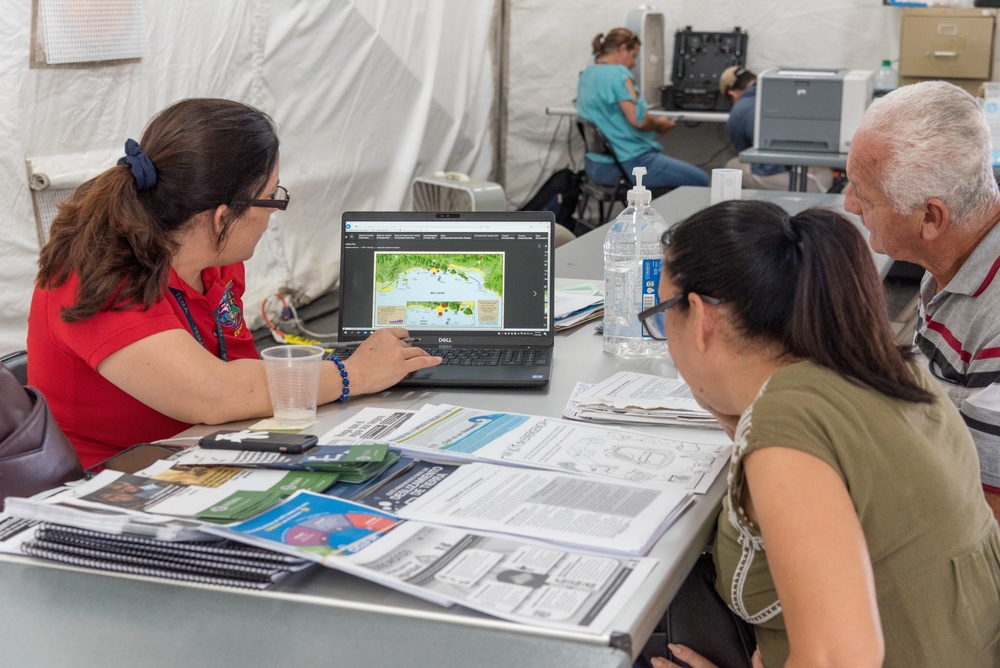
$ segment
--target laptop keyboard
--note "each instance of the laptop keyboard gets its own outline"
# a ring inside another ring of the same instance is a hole
[[[424,348],[430,355],[442,357],[442,365],[481,366],[515,365],[520,366],[543,366],[548,364],[549,351],[534,349],[513,349],[509,348],[493,349],[447,348],[440,349]],[[342,359],[350,356],[354,348],[336,349],[335,354]]]

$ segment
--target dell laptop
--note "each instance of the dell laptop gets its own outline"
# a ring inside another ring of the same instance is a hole
[[[549,381],[554,337],[553,314],[553,255],[554,213],[547,212],[474,212],[450,213],[396,212],[345,212],[342,221],[340,300],[338,335],[340,345],[362,341],[378,329],[404,326],[417,341],[413,344],[445,359],[441,365],[409,374],[400,385],[493,387],[540,386]]]

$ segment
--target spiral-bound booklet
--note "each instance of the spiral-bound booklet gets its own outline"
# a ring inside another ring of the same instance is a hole
[[[88,568],[222,586],[257,589],[265,589],[290,573],[313,564],[308,560],[228,540],[189,542],[161,541],[144,537],[105,533],[47,523],[42,523],[33,527],[33,533],[20,543],[20,552],[31,556]]]

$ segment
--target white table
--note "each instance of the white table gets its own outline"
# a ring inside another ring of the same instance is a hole
[[[824,207],[838,212],[852,222],[867,240],[869,233],[859,217],[844,210],[844,196],[839,194],[756,190],[742,190],[742,199],[754,199],[774,202],[792,214],[814,207]],[[674,224],[710,204],[710,188],[685,186],[676,189],[654,200],[652,204],[668,224]],[[602,252],[605,226],[582,236],[572,243],[558,249],[557,254],[562,271],[571,273],[565,275],[583,275],[588,270],[592,271],[593,258]],[[871,255],[880,279],[884,280],[894,262],[890,257],[873,251]]]
[[[676,127],[660,139],[667,154],[674,158],[688,162],[703,169],[709,174],[713,168],[723,168],[727,161],[735,155],[731,147],[725,125],[729,117],[727,112],[667,110],[651,106],[648,110],[649,115],[656,117],[662,116],[669,118],[677,123]],[[558,117],[560,122],[567,117],[571,123],[575,122],[576,110],[573,104],[546,107],[546,115]]]
[[[799,192],[805,192],[808,185],[808,166],[817,166],[845,170],[847,165],[848,153],[830,153],[795,151],[780,151],[750,148],[738,153],[740,163],[780,164],[790,167],[789,174],[789,190]],[[1000,165],[994,164],[993,169],[994,176],[1000,180]]]
[[[789,190],[795,192],[806,192],[808,184],[808,166],[828,167],[842,170],[846,169],[848,153],[831,153],[796,151],[781,151],[750,148],[737,154],[741,163],[775,164],[789,166]]]
[[[628,668],[707,541],[726,483],[722,474],[707,493],[671,527],[649,553],[660,561],[642,590],[617,619],[615,631],[605,636],[582,635],[511,623],[469,611],[445,609],[368,582],[321,567],[297,574],[270,590],[248,592],[87,570],[25,557],[0,555],[0,627],[3,639],[0,665],[103,668],[128,661],[149,668],[312,665],[359,666],[473,666],[487,668],[572,666],[576,668]],[[427,401],[532,414],[559,415],[576,381],[597,381],[624,370],[676,376],[668,357],[622,359],[605,354],[591,323],[558,335],[553,357],[553,379],[547,387],[527,390],[457,390],[397,389],[324,407],[315,434],[368,406],[415,407]],[[584,280],[602,280],[602,233],[598,230],[556,249],[556,276]],[[670,223],[708,204],[708,188],[678,188],[653,203]],[[815,204],[842,205],[841,196],[745,191],[743,195],[772,199],[793,212]],[[199,426],[185,434],[206,434],[218,427]]]
[[[544,667],[627,668],[642,646],[708,539],[726,481],[722,474],[704,497],[681,517],[649,553],[660,561],[642,591],[619,617],[614,631],[604,636],[582,635],[511,623],[470,611],[445,609],[348,575],[320,567],[295,575],[264,592],[247,592],[93,571],[23,557],[0,555],[0,626],[4,637],[0,665],[105,667],[128,660],[144,667],[310,665],[377,666],[401,664],[415,666]],[[592,323],[558,335],[553,357],[553,380],[544,388],[516,390],[456,390],[398,389],[323,407],[315,434],[368,406],[409,408],[431,401],[530,414],[559,416],[577,379],[597,382],[623,369],[677,375],[668,359],[623,359],[604,354]],[[603,274],[600,247],[586,237],[557,249],[557,276],[601,281]],[[196,426],[185,435],[205,434],[219,427]]]
[[[648,106],[648,113],[652,116],[664,116],[676,122],[694,122],[727,123],[729,116],[729,112],[674,110],[665,110],[658,106]],[[576,108],[572,105],[558,105],[545,108],[546,114],[552,116],[576,116]]]

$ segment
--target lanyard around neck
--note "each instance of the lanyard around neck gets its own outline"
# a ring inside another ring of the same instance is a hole
[[[197,342],[207,349],[205,342],[194,320],[181,290],[174,288],[168,288],[177,302],[186,318],[192,333]],[[227,345],[217,315],[215,318],[215,332],[217,340],[219,344],[219,357],[224,361],[228,361]]]

